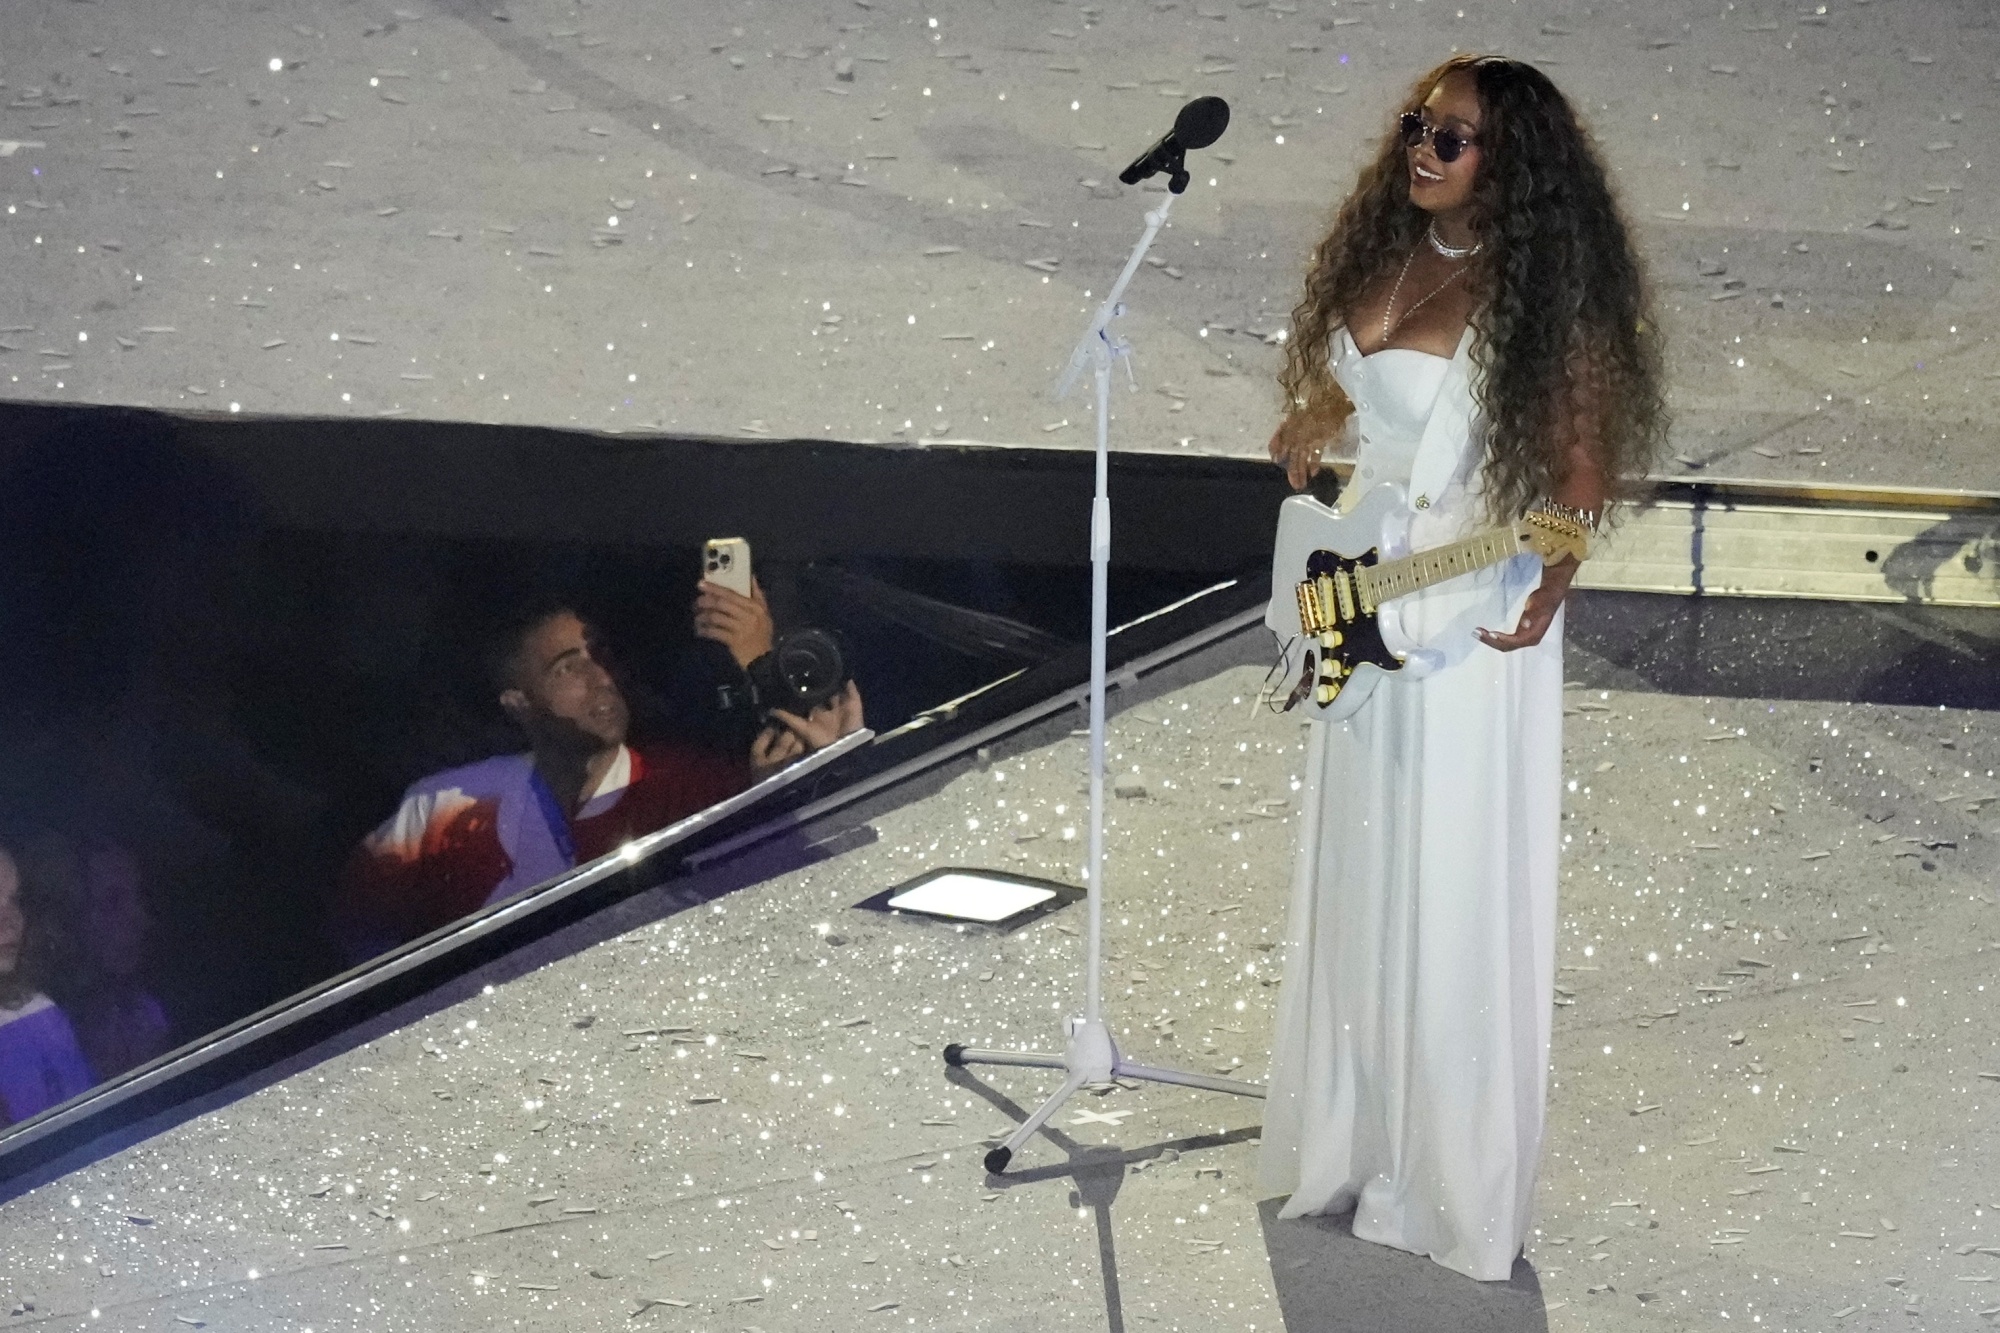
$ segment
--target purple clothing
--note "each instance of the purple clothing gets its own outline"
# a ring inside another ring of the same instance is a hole
[[[0,1112],[8,1123],[22,1122],[88,1089],[95,1082],[67,1017],[46,995],[36,994],[18,1009],[0,1009]]]

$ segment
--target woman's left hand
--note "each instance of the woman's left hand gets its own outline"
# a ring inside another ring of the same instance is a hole
[[[1499,633],[1482,627],[1475,632],[1483,643],[1503,652],[1537,645],[1542,641],[1566,597],[1579,565],[1572,556],[1543,567],[1541,584],[1529,594],[1516,627],[1512,633]]]

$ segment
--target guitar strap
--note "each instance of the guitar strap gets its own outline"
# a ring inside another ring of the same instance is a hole
[[[1468,324],[1435,399],[1413,463],[1408,493],[1420,516],[1425,514],[1461,479],[1466,470],[1471,419],[1476,407],[1471,391],[1473,330]],[[1412,543],[1414,548],[1438,544],[1433,535]],[[1419,521],[1417,529],[1430,526]]]
[[[1437,525],[1426,520],[1439,515],[1439,502],[1467,476],[1471,418],[1476,408],[1471,391],[1473,329],[1468,325],[1436,395],[1412,468],[1409,490],[1410,503],[1415,507],[1409,531],[1411,549],[1426,549],[1465,534],[1436,531]],[[1437,646],[1420,644],[1405,630],[1403,615],[1409,604],[1389,602],[1378,615],[1378,625],[1392,650],[1405,654],[1404,678],[1418,680],[1465,654],[1440,651]]]

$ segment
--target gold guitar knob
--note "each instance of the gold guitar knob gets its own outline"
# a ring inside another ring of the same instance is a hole
[[[1344,637],[1342,633],[1336,630],[1331,632],[1328,638],[1330,646],[1339,647],[1344,641]]]

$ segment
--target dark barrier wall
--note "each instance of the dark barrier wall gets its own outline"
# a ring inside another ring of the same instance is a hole
[[[283,421],[182,417],[127,410],[0,406],[0,849],[0,991],[0,1020],[38,991],[70,1020],[87,1074],[46,1051],[16,1106],[63,1099],[79,1078],[112,1077],[354,963],[353,942],[330,930],[329,904],[352,851],[422,775],[525,747],[497,706],[481,653],[493,627],[524,601],[564,599],[598,627],[634,716],[634,737],[740,752],[755,724],[716,702],[742,675],[721,646],[694,637],[690,615],[703,540],[744,536],[780,629],[813,624],[841,634],[877,732],[1019,670],[1074,653],[1087,627],[1090,457],[1078,453],[601,437],[542,430],[396,421]],[[1114,624],[1177,600],[1229,572],[1262,573],[1282,486],[1274,474],[1208,459],[1120,457]],[[41,1042],[55,1017],[0,1023],[0,1065],[10,1042]],[[25,914],[17,958],[9,961],[7,893]]]
[[[885,558],[1066,566],[1086,560],[1092,457],[1077,450],[608,436],[546,429],[401,420],[280,420],[190,416],[167,418],[178,446],[224,470],[272,527],[316,531],[696,546],[716,529],[755,531],[769,557],[794,562],[866,553]],[[1242,459],[1116,454],[1117,563],[1121,568],[1208,573],[1266,557],[1283,482]],[[72,409],[0,404],[0,462],[54,432]]]

